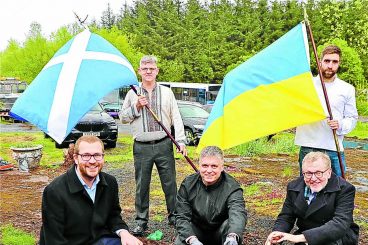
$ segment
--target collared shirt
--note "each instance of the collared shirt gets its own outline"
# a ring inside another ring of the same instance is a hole
[[[165,127],[170,130],[173,125],[175,129],[175,138],[181,145],[185,145],[185,139],[184,128],[181,116],[173,93],[170,88],[156,84],[154,88],[150,93],[142,87],[138,88],[138,93],[146,96],[149,102],[149,106]],[[142,108],[139,112],[136,107],[138,97],[131,89],[126,96],[121,110],[119,116],[122,122],[131,124],[132,133],[135,140],[144,142],[149,141],[162,139],[166,136],[165,132],[146,108]]]
[[[356,106],[355,92],[355,88],[351,85],[336,77],[334,81],[325,84],[334,120],[338,120],[339,124],[339,127],[336,131],[339,143],[340,149],[343,150],[343,146],[342,143],[344,135],[347,134],[353,130],[356,124],[358,117]],[[317,122],[296,127],[295,144],[301,146],[337,151],[332,131],[328,125],[327,120],[323,120]],[[319,76],[314,79],[314,84],[327,118],[328,113]]]
[[[91,187],[90,187],[86,184],[77,170],[76,168],[76,173],[78,178],[86,191],[92,200],[94,204],[95,200],[95,196],[96,194],[97,184],[98,184],[100,180],[99,175],[97,175],[97,176],[93,183]]]

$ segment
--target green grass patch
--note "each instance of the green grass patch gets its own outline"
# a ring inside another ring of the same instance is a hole
[[[10,224],[8,224],[0,227],[1,234],[1,242],[0,244],[7,245],[20,245],[18,244],[27,245],[32,245],[36,244],[36,239],[34,236],[14,227]]]
[[[291,166],[287,166],[283,169],[282,174],[282,176],[285,177],[289,177],[294,176],[293,173],[292,168]]]
[[[267,137],[265,137],[245,143],[241,145],[237,146],[225,151],[225,154],[234,154],[242,156],[247,156],[251,157],[256,156],[267,154],[276,153],[295,155],[298,153],[299,147],[294,145],[294,134],[286,132],[276,134],[270,141],[267,141]]]
[[[366,122],[362,122],[358,121],[356,126],[353,131],[348,134],[347,136],[350,137],[355,137],[359,139],[368,139],[368,123]],[[367,107],[368,109],[368,104]]]

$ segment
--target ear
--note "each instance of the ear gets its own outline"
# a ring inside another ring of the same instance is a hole
[[[78,164],[78,155],[77,154],[73,154],[73,157],[75,164]]]

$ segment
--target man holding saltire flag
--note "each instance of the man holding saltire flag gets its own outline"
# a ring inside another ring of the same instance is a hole
[[[68,42],[60,49],[56,53],[22,95],[16,102],[10,112],[11,116],[31,122],[53,138],[59,144],[63,141],[80,119],[102,98],[112,90],[128,85],[139,84],[136,75],[132,66],[122,53],[106,40],[87,29],[77,35]]]
[[[326,117],[313,84],[312,75],[310,71],[308,44],[306,30],[304,23],[300,23],[282,37],[260,52],[228,73],[225,78],[207,122],[204,132],[197,149],[199,152],[204,146],[215,145],[225,149],[277,132],[300,125],[321,120]]]

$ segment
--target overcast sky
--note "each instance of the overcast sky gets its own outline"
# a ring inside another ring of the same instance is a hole
[[[22,43],[25,39],[26,35],[30,29],[30,24],[35,21],[41,24],[43,34],[47,37],[61,26],[72,23],[76,20],[73,11],[74,11],[83,19],[88,13],[88,17],[87,21],[91,21],[94,17],[99,22],[103,11],[107,9],[108,2],[116,15],[126,0],[0,0],[0,51],[3,51],[7,46],[8,40],[12,38]]]

